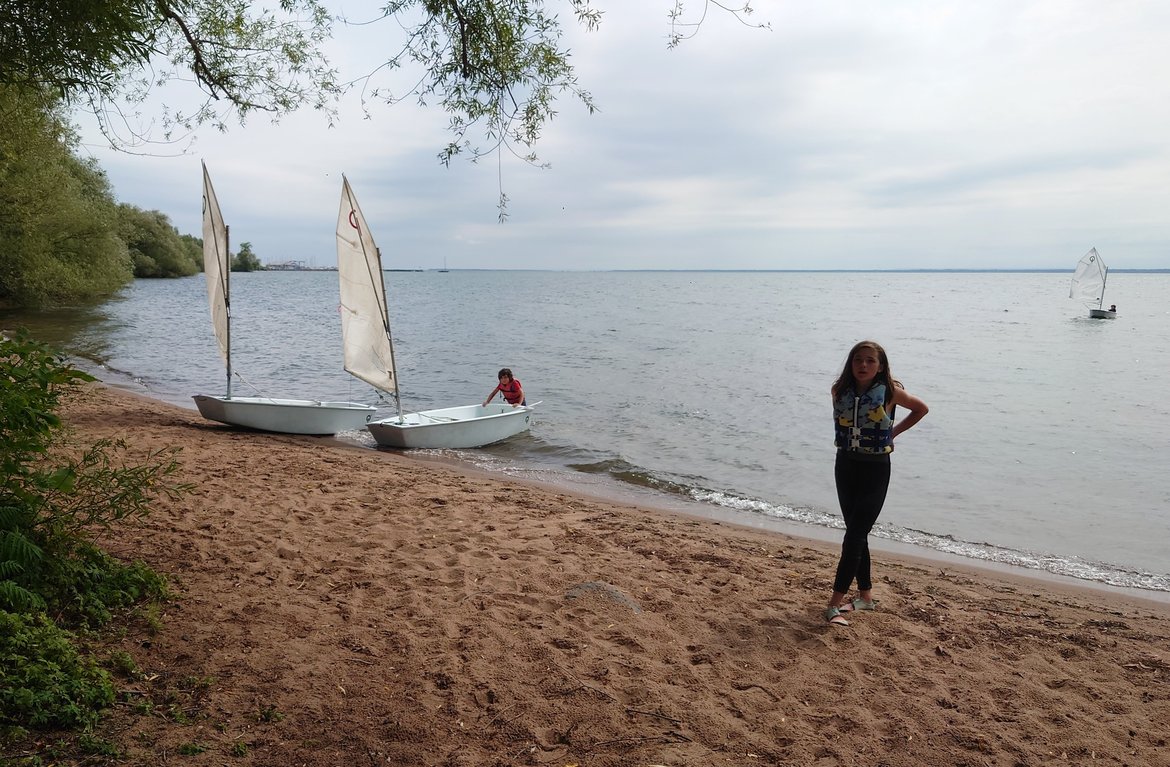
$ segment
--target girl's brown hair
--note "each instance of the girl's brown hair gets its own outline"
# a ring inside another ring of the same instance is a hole
[[[854,345],[847,356],[841,373],[832,385],[831,391],[834,396],[843,391],[850,388],[856,389],[857,383],[852,370],[852,361],[855,355],[862,349],[871,349],[877,354],[880,368],[874,382],[886,385],[885,402],[887,406],[892,399],[894,387],[905,388],[900,382],[892,377],[887,354],[883,347],[875,341],[863,340]]]

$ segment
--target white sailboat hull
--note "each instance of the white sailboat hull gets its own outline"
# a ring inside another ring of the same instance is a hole
[[[471,405],[403,414],[400,420],[397,416],[368,423],[366,427],[380,446],[408,449],[464,449],[481,447],[500,442],[528,430],[532,420],[532,407],[513,407],[506,404],[493,403],[488,405]]]
[[[1106,319],[1115,319],[1117,315],[1115,311],[1111,311],[1106,309],[1089,309],[1089,318]]]
[[[192,395],[201,415],[206,419],[230,425],[270,432],[309,435],[328,435],[364,428],[376,411],[375,407],[357,403],[247,397],[221,397],[206,395]]]

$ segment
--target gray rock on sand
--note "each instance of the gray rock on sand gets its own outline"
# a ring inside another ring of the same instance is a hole
[[[590,596],[598,596],[628,607],[636,614],[641,613],[642,609],[637,603],[611,584],[600,581],[593,581],[577,585],[569,589],[566,593],[566,599],[577,599]]]

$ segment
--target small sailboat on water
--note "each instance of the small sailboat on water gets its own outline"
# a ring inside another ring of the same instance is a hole
[[[229,229],[225,223],[205,163],[203,167],[203,239],[204,263],[212,325],[226,369],[227,387],[225,396],[197,394],[192,396],[203,418],[227,424],[271,432],[314,435],[325,435],[362,428],[375,412],[375,407],[359,403],[262,397],[239,397],[232,394],[230,274]]]
[[[1088,306],[1090,318],[1103,319],[1113,319],[1117,317],[1115,307],[1104,308],[1103,301],[1108,272],[1108,268],[1094,246],[1081,258],[1075,269],[1070,290],[1070,298],[1081,300]]]
[[[393,396],[397,409],[397,416],[367,423],[366,427],[379,445],[398,448],[445,449],[476,448],[496,443],[527,430],[531,422],[533,405],[514,407],[505,403],[477,404],[403,414],[395,364],[381,256],[347,179],[343,175],[343,185],[336,232],[344,349],[345,369],[356,377]]]

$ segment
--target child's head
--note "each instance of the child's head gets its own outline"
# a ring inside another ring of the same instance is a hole
[[[846,358],[842,372],[833,385],[834,393],[850,388],[855,388],[859,382],[855,371],[855,361],[864,358],[871,360],[876,357],[877,365],[877,371],[872,382],[886,385],[887,389],[886,395],[889,400],[893,395],[892,387],[899,384],[890,374],[888,357],[883,347],[875,341],[863,340],[854,345]]]
[[[497,378],[502,382],[506,379],[511,380],[513,377],[512,371],[508,368],[502,368],[498,373]]]

